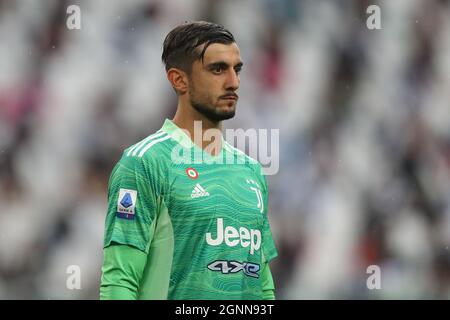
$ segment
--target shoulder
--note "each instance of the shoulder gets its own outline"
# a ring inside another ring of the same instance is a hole
[[[168,148],[171,143],[171,136],[167,133],[161,130],[160,130],[152,134],[151,134],[138,142],[125,149],[123,153],[123,157],[127,157],[147,159],[151,159],[156,154],[160,155],[164,155]],[[163,152],[163,154],[160,153]]]
[[[153,133],[134,144],[126,148],[123,152],[118,164],[129,168],[145,170],[153,170],[158,168],[170,161],[171,151],[173,146],[173,142],[170,135],[160,129],[158,132]]]

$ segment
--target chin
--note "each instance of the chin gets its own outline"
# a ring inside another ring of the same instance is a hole
[[[231,112],[229,112],[225,114],[222,114],[222,120],[227,120],[233,118],[235,116],[235,112],[234,110]]]
[[[236,103],[234,100],[233,102],[229,101],[225,104],[221,104],[211,105],[198,103],[191,101],[193,108],[210,120],[217,122],[229,119],[234,117],[236,108]]]
[[[217,112],[218,116],[221,116],[225,118],[225,119],[229,119],[233,117],[234,117],[236,109],[234,102],[233,104],[229,104],[225,107],[220,109],[221,110]]]
[[[211,118],[214,118],[211,120],[220,121],[227,120],[233,118],[235,115],[235,108],[233,107],[232,109],[224,110],[217,110]]]

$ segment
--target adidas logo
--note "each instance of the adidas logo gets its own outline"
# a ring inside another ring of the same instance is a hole
[[[210,195],[209,194],[200,184],[196,184],[191,194],[191,198],[205,197]]]

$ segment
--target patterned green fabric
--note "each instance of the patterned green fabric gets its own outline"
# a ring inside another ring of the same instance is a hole
[[[215,157],[193,144],[190,138],[170,120],[166,120],[161,130],[125,150],[122,157],[111,174],[108,193],[108,213],[106,219],[104,245],[106,249],[112,242],[132,246],[147,254],[147,262],[139,283],[138,299],[262,299],[262,269],[264,264],[278,255],[272,236],[267,216],[268,186],[260,164],[224,141],[219,155]]]

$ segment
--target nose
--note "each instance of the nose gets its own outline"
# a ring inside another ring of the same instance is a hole
[[[233,70],[231,70],[228,74],[228,75],[225,86],[227,91],[237,91],[239,87],[240,83],[240,79],[238,74]]]

